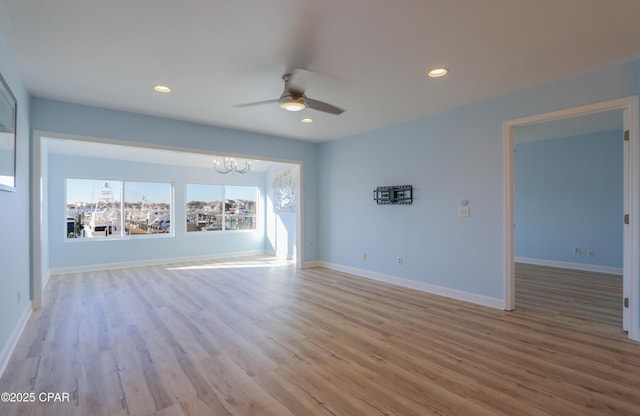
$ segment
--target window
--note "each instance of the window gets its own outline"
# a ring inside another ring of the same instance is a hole
[[[222,230],[223,226],[222,221],[223,216],[222,203],[224,196],[224,187],[213,185],[198,185],[188,184],[186,187],[186,206],[187,232],[202,231],[217,231]]]
[[[122,182],[115,180],[66,179],[66,238],[107,238],[121,235],[121,204]]]
[[[189,183],[186,187],[187,232],[206,231],[239,230],[256,230],[258,188],[249,186],[196,185]]]
[[[110,238],[131,235],[166,234],[171,232],[171,211],[172,185],[167,183],[135,182],[126,182],[117,180],[73,179],[66,179],[66,224],[65,233],[67,238]]]
[[[257,188],[245,186],[225,186],[225,229],[233,230],[246,229],[256,229],[256,214]]]
[[[138,182],[125,182],[124,186],[125,204],[125,232],[129,235],[136,236],[150,234],[162,234],[171,232],[171,185],[166,183]]]

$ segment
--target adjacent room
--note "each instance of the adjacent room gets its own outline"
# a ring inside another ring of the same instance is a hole
[[[0,0],[0,416],[25,415],[296,415],[640,415],[640,81],[640,1],[446,1],[257,1],[115,2]]]
[[[601,324],[606,331],[628,330],[628,316],[624,316],[624,305],[619,301],[624,292],[623,271],[624,222],[625,190],[628,175],[627,168],[628,148],[624,136],[626,114],[621,110],[610,110],[518,127],[515,132],[515,237],[516,284],[520,286],[523,299],[516,298],[516,306],[536,308],[541,311],[552,309],[557,313],[557,319],[589,319],[594,325]],[[532,297],[528,292],[541,292],[541,297]]]

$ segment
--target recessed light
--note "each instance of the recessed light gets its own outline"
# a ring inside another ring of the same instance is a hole
[[[446,68],[434,68],[430,70],[429,69],[428,76],[434,78],[445,76],[448,72],[448,69]]]
[[[313,121],[313,119],[309,118],[304,118],[300,121],[303,123],[312,123]]]
[[[156,85],[152,88],[157,92],[162,93],[169,93],[172,91],[170,87],[163,85]]]

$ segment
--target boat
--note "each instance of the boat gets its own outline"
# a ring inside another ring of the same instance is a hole
[[[125,212],[126,216],[125,221],[125,225],[126,233],[130,235],[150,234],[161,233],[166,233],[170,232],[170,209],[164,204],[158,204],[149,202],[145,196],[141,194],[140,202],[132,203],[126,203]]]
[[[93,210],[84,214],[83,225],[83,233],[86,238],[101,238],[115,236],[120,236],[120,211],[117,207],[113,198],[113,192],[107,181],[101,188],[98,199]]]

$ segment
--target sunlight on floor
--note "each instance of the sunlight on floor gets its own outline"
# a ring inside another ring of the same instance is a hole
[[[199,262],[193,262],[183,265],[175,265],[166,267],[165,270],[173,271],[180,270],[194,270],[217,269],[244,268],[267,268],[277,266],[295,266],[295,261],[283,259],[271,256],[251,256],[249,257],[241,257],[230,259],[210,260]]]

